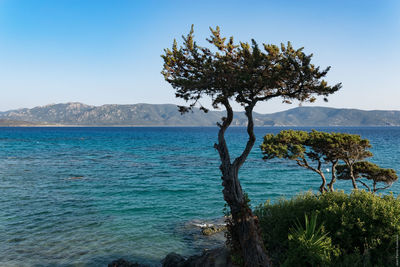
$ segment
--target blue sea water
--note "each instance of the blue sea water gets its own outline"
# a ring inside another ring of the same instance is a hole
[[[219,169],[219,157],[213,146],[217,136],[217,128],[151,128],[0,128],[0,266],[104,266],[109,262],[121,257],[138,262],[156,265],[171,251],[187,255],[200,252],[202,248],[213,244],[193,234],[188,222],[208,220],[222,217],[224,204]],[[273,127],[256,128],[257,142],[249,158],[242,168],[240,174],[243,187],[251,199],[253,207],[269,199],[274,200],[282,196],[289,197],[301,191],[317,190],[320,183],[318,175],[298,167],[294,163],[282,160],[263,162],[259,146],[265,133],[276,133],[285,128]],[[355,133],[371,140],[374,157],[370,160],[386,168],[393,168],[400,174],[400,127],[375,127],[353,128],[329,127],[316,130]],[[237,156],[246,143],[246,128],[230,128],[227,134],[228,143],[232,153]],[[351,182],[339,181],[335,188],[350,190]],[[389,189],[397,196],[400,192],[400,184],[396,183]],[[297,128],[307,130],[312,128]]]

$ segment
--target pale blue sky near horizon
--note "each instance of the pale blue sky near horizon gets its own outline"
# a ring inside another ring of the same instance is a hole
[[[201,44],[206,44],[204,40],[209,36],[209,27],[219,25],[224,36],[233,36],[238,41],[249,41],[253,38],[260,43],[271,43],[276,44],[289,41],[296,47],[305,47],[305,52],[314,54],[313,62],[321,67],[332,66],[327,78],[330,83],[343,82],[343,89],[329,97],[329,102],[318,101],[313,105],[344,108],[400,110],[400,0],[362,0],[246,1],[122,1],[37,0],[0,0],[0,111],[55,103],[78,102],[94,105],[110,104],[159,103],[183,103],[174,98],[174,91],[161,75],[163,49],[171,46],[173,39],[181,40],[181,35],[188,32],[191,24],[195,24],[195,38]],[[283,104],[279,99],[257,105],[256,112],[269,113],[296,107],[297,103],[291,105]]]

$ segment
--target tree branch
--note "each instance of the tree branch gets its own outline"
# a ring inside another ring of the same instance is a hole
[[[230,164],[230,157],[228,149],[224,135],[226,130],[230,125],[233,119],[233,111],[228,99],[225,99],[222,103],[225,107],[226,108],[227,116],[223,118],[222,119],[222,124],[220,123],[216,124],[220,127],[218,134],[218,144],[214,144],[214,148],[219,152],[220,158],[223,164]]]
[[[375,181],[374,180],[373,187],[373,191],[374,193],[378,191],[379,190],[383,190],[388,188],[392,186],[392,183],[391,183],[386,186],[381,188],[377,188],[376,186],[377,182]]]
[[[391,187],[391,184],[384,187],[380,188],[375,188],[373,192],[377,192],[379,190],[383,190]]]
[[[320,163],[318,169],[316,169],[309,165],[309,164],[305,158],[301,158],[301,161],[300,159],[296,159],[297,164],[302,167],[304,167],[313,171],[319,174],[321,173],[320,168]]]
[[[359,182],[367,188],[369,192],[371,192],[371,188],[365,183],[362,181],[358,179],[357,180],[355,180]]]
[[[248,119],[247,129],[248,137],[249,137],[246,146],[241,155],[234,160],[233,165],[238,169],[242,166],[249,154],[256,140],[256,138],[254,132],[253,110],[253,109],[256,103],[254,100],[251,104],[245,107],[245,113]]]
[[[266,101],[275,97],[282,96],[282,93],[278,92],[278,93],[273,94],[262,97],[256,97],[255,100],[258,101]]]

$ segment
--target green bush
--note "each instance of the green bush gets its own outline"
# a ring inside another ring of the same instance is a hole
[[[354,191],[350,194],[346,194],[342,192],[332,192],[316,195],[309,193],[299,195],[289,200],[282,199],[273,204],[268,202],[257,208],[255,212],[259,219],[265,245],[273,262],[277,265],[283,264],[292,251],[289,246],[288,232],[295,226],[295,222],[303,219],[305,214],[310,214],[314,212],[318,215],[319,222],[324,224],[324,228],[331,240],[333,249],[338,248],[341,256],[336,259],[335,266],[350,266],[346,263],[351,263],[351,266],[394,266],[396,254],[396,235],[400,235],[400,200],[392,195],[381,196],[362,191]]]

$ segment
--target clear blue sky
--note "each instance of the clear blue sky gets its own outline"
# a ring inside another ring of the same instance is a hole
[[[341,91],[330,97],[329,103],[317,102],[317,105],[366,109],[400,109],[400,0],[369,0],[237,1],[117,1],[37,0],[0,0],[0,111],[56,103],[77,101],[95,105],[107,104],[148,103],[179,103],[174,97],[174,91],[161,77],[162,61],[160,57],[164,48],[171,46],[172,40],[188,32],[191,24],[195,24],[195,35],[201,44],[209,34],[208,27],[219,25],[225,35],[234,35],[236,40],[248,41],[252,38],[264,43],[276,43],[291,41],[295,47],[304,46],[307,53],[314,53],[314,63],[323,66],[332,66],[327,81],[344,83]],[[297,105],[283,105],[278,100],[258,105],[257,111],[267,113],[288,109]]]

